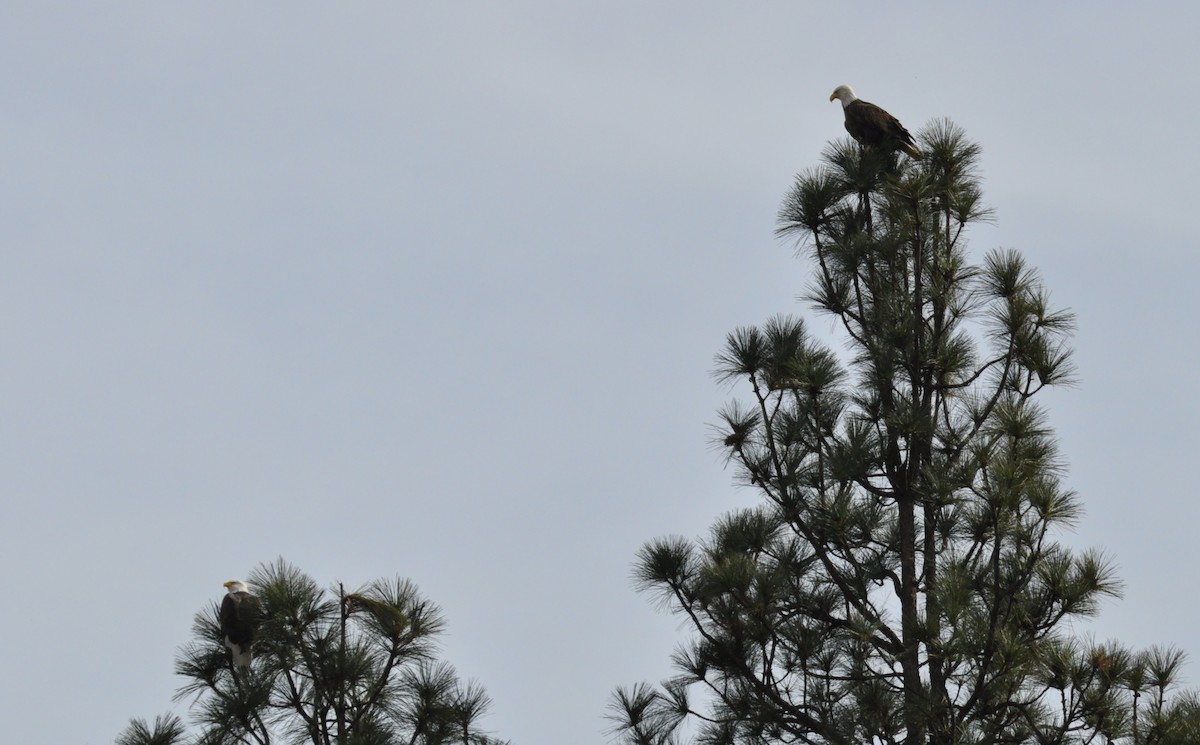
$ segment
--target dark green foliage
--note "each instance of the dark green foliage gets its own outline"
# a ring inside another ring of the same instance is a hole
[[[133,719],[125,731],[115,740],[115,745],[173,745],[184,741],[185,729],[181,720],[173,715],[164,715],[156,717],[153,727],[149,726],[144,720]]]
[[[440,611],[406,579],[379,580],[348,594],[338,585],[328,592],[292,565],[280,560],[257,568],[247,580],[252,592],[260,601],[264,615],[254,643],[254,660],[248,672],[233,668],[218,623],[216,601],[195,616],[192,641],[180,649],[175,671],[186,679],[175,699],[190,701],[195,732],[189,737],[178,717],[159,718],[153,729],[135,719],[116,745],[217,745],[285,743],[311,743],[315,745],[453,745],[503,745],[479,730],[479,721],[491,702],[482,688],[473,682],[461,683],[452,667],[436,659],[436,639],[446,625]]]
[[[990,251],[973,263],[965,239],[967,225],[990,218],[977,177],[980,148],[944,120],[921,132],[922,162],[840,140],[825,150],[822,166],[801,173],[781,208],[779,234],[800,239],[816,266],[806,299],[839,323],[849,351],[842,356],[815,340],[800,319],[784,317],[732,332],[717,359],[716,379],[748,389],[748,396],[722,409],[715,442],[762,503],[719,519],[705,540],[661,539],[644,546],[636,562],[635,583],[685,619],[693,637],[673,656],[678,675],[659,686],[617,690],[611,709],[613,733],[626,743],[694,742],[937,745],[1198,742],[1200,702],[1188,695],[1173,696],[1181,655],[1157,649],[1144,654],[1072,637],[1070,620],[1090,616],[1121,588],[1107,559],[1095,551],[1075,552],[1056,541],[1080,516],[1079,500],[1062,484],[1063,466],[1037,395],[1044,387],[1071,382],[1071,313],[1054,309],[1036,274],[1016,251]]]

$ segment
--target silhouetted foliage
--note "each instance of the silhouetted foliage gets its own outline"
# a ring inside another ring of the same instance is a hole
[[[233,667],[218,621],[218,603],[213,601],[195,616],[192,640],[180,649],[175,670],[186,680],[174,698],[189,701],[195,732],[190,734],[177,716],[159,717],[153,728],[136,718],[117,740],[117,745],[214,745],[290,743],[321,745],[453,745],[505,745],[480,731],[479,720],[491,702],[479,684],[460,681],[452,667],[436,658],[436,638],[446,625],[440,611],[406,579],[378,580],[349,594],[339,585],[328,591],[294,567],[281,560],[257,568],[247,580],[264,613],[253,645],[254,659],[248,672]]]
[[[1063,483],[1064,467],[1037,396],[1046,387],[1071,382],[1071,313],[1055,309],[1036,274],[1015,250],[992,250],[973,262],[966,248],[967,226],[988,218],[977,173],[980,148],[949,122],[937,122],[920,133],[923,161],[861,147],[846,139],[829,145],[821,166],[799,174],[780,211],[779,234],[799,239],[816,266],[806,299],[837,322],[849,351],[844,358],[812,337],[802,319],[781,316],[731,333],[717,360],[717,380],[748,389],[748,396],[723,408],[715,441],[762,503],[721,517],[701,542],[669,537],[645,544],[636,561],[635,583],[684,618],[692,636],[672,657],[678,674],[656,688],[644,684],[616,691],[610,710],[614,734],[625,743],[750,743],[933,745],[1197,742],[1197,698],[1173,696],[1181,654],[1170,649],[1136,653],[1072,636],[1070,620],[1094,615],[1101,600],[1120,593],[1110,562],[1099,551],[1073,551],[1056,540],[1080,515],[1079,500]]]

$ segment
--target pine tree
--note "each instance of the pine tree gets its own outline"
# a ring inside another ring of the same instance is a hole
[[[153,726],[135,718],[117,740],[117,745],[262,745],[303,742],[315,745],[453,745],[505,745],[480,731],[479,720],[491,702],[479,684],[461,682],[452,667],[436,658],[436,638],[446,625],[441,612],[406,579],[378,580],[350,594],[340,585],[328,591],[283,560],[257,568],[247,580],[263,611],[253,645],[254,660],[248,670],[234,667],[221,630],[215,601],[195,616],[192,641],[180,649],[175,671],[186,679],[175,700],[189,700],[196,732],[190,736],[179,717],[159,717]]]
[[[839,140],[825,149],[822,166],[800,173],[780,212],[779,235],[798,238],[816,266],[806,300],[833,319],[849,351],[843,356],[815,340],[802,319],[784,316],[732,332],[716,361],[719,381],[748,387],[749,396],[722,409],[716,442],[761,503],[720,518],[704,541],[663,538],[644,545],[635,564],[635,583],[684,618],[693,637],[672,658],[678,674],[657,688],[644,684],[617,690],[609,712],[622,742],[644,745],[681,742],[690,730],[696,743],[780,743],[924,745],[1196,742],[1196,698],[1170,696],[1181,655],[1172,649],[1136,654],[1118,645],[1073,637],[1069,621],[1090,616],[1121,588],[1109,562],[1099,551],[1072,551],[1057,538],[1080,517],[1080,500],[1063,484],[1064,468],[1038,397],[1047,387],[1072,382],[1070,313],[1055,309],[1036,273],[1015,250],[992,250],[973,263],[965,241],[969,226],[988,219],[978,176],[980,147],[945,120],[923,130],[921,162]]]

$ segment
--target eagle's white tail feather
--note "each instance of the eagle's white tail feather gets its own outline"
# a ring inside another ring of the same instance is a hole
[[[244,651],[241,645],[232,642],[227,639],[225,641],[226,647],[230,649],[234,666],[241,668],[249,668],[252,660],[252,653],[248,646]]]

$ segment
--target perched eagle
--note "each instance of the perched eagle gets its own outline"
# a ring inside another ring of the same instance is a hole
[[[219,620],[225,646],[231,651],[234,665],[240,668],[249,668],[252,658],[251,645],[261,617],[259,600],[249,592],[246,583],[241,580],[232,580],[224,583],[227,593],[222,601],[219,612]]]
[[[840,85],[832,93],[829,100],[840,100],[843,107],[846,131],[860,144],[874,146],[885,145],[894,150],[902,150],[914,159],[922,159],[922,153],[916,148],[912,136],[897,119],[879,106],[857,98],[852,88],[848,85]]]

